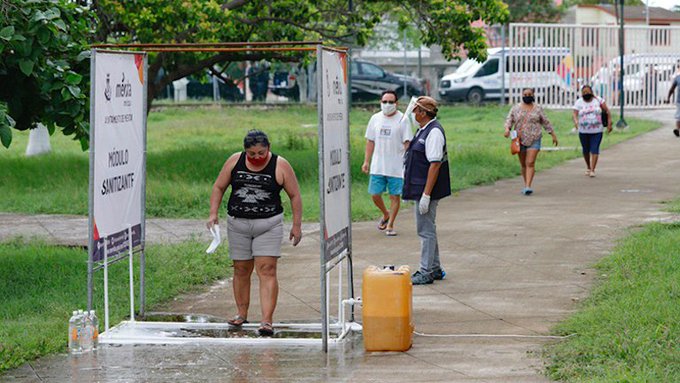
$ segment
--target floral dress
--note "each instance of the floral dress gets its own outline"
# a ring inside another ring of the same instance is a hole
[[[542,137],[542,127],[549,133],[552,134],[554,130],[550,122],[547,118],[542,107],[535,104],[531,110],[524,110],[520,104],[516,104],[510,111],[505,122],[505,128],[510,130],[513,126],[517,130],[521,145],[526,146],[531,146],[534,142]]]

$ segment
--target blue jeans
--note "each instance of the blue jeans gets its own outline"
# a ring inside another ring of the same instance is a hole
[[[598,133],[579,133],[579,137],[582,147],[582,153],[585,155],[589,153],[592,154],[599,154],[600,145],[603,137],[603,133],[602,132]]]
[[[421,215],[418,209],[418,201],[416,202],[415,213],[417,233],[420,239],[421,245],[420,273],[432,275],[433,271],[437,270],[441,268],[440,263],[435,218],[436,220],[436,211],[438,204],[438,200],[431,200],[428,213]]]

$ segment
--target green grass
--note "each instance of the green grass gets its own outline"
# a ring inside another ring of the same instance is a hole
[[[295,169],[301,184],[305,221],[318,220],[317,112],[315,107],[291,106],[285,108],[239,107],[188,109],[167,109],[150,113],[148,121],[147,194],[146,213],[148,217],[205,218],[208,214],[211,187],[225,159],[232,153],[242,149],[242,138],[249,129],[258,128],[267,132],[271,137],[273,151],[287,158]],[[88,154],[81,151],[79,144],[57,133],[52,138],[53,154],[29,159],[23,156],[28,136],[27,132],[15,132],[12,147],[8,150],[0,149],[0,211],[9,212],[87,215]],[[509,155],[508,141],[502,137],[503,123],[509,107],[487,106],[481,107],[443,106],[439,117],[446,130],[451,163],[452,183],[454,190],[491,183],[499,179],[520,175],[516,158]],[[351,117],[351,140],[352,212],[354,220],[374,219],[376,210],[367,194],[368,177],[359,170],[363,161],[365,124],[375,110],[353,109]],[[578,147],[578,136],[567,134],[572,127],[570,111],[549,111],[548,115],[556,127],[561,146]],[[657,127],[658,123],[629,119],[631,129],[624,133],[615,133],[605,138],[604,148]],[[544,169],[581,155],[577,149],[568,151],[542,152],[537,163],[538,170]],[[542,144],[549,146],[551,141],[548,135]]]
[[[547,349],[549,362],[548,371],[550,378],[561,381],[580,382],[680,382],[680,224],[652,224],[622,241],[613,254],[597,264],[598,273],[601,277],[591,296],[584,304],[581,310],[557,327],[558,334],[578,334]]]
[[[0,243],[0,325],[0,371],[19,366],[25,362],[50,353],[66,352],[68,322],[71,312],[76,309],[85,309],[87,304],[87,257],[86,250],[47,245],[37,242],[24,243],[21,239],[6,243]],[[147,308],[168,300],[182,292],[192,291],[216,279],[225,277],[232,272],[224,246],[212,255],[205,255],[203,243],[187,242],[171,246],[148,246],[146,256]],[[129,294],[128,263],[126,259],[109,267],[111,324],[115,324],[129,315]],[[98,270],[95,274],[94,302],[100,322],[100,329],[104,328],[103,293],[103,272]],[[140,273],[136,264],[136,279]]]

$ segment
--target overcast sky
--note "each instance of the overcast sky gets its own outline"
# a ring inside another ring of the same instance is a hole
[[[672,9],[675,5],[680,5],[680,0],[647,0],[643,0],[643,3],[646,3],[648,1],[648,5],[650,6],[654,6],[661,7],[668,9]]]

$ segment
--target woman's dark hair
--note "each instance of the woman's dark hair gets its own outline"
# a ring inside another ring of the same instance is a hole
[[[243,144],[245,149],[247,149],[258,144],[260,144],[266,147],[270,147],[270,143],[267,135],[263,131],[254,129],[250,130],[244,138]]]
[[[586,84],[581,87],[581,91],[582,93],[585,88],[589,89],[591,93],[594,93],[591,86]]]
[[[535,94],[535,89],[531,87],[526,87],[522,89],[522,93],[527,90],[528,90]]]

